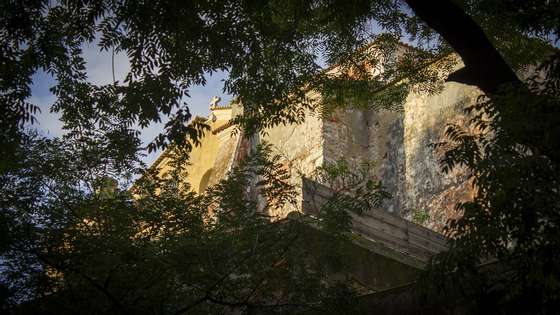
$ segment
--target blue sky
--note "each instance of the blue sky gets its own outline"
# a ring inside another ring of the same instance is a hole
[[[36,116],[38,123],[32,126],[48,137],[57,137],[63,135],[62,125],[59,119],[59,114],[50,112],[50,106],[56,101],[55,97],[49,90],[55,83],[55,79],[43,72],[38,72],[33,77],[32,94],[30,101],[41,108],[41,113]],[[190,91],[190,98],[184,100],[188,103],[193,115],[206,116],[209,114],[209,107],[210,99],[215,95],[222,97],[220,104],[225,104],[231,100],[231,96],[227,95],[222,92],[223,84],[222,80],[226,77],[226,73],[219,72],[207,77],[207,85],[194,87]],[[87,62],[88,79],[95,84],[107,84],[112,82],[112,71],[111,54],[108,52],[101,52],[95,42],[84,47],[84,56]],[[116,80],[122,81],[129,70],[129,63],[125,54],[117,54],[115,57],[115,76]],[[157,124],[153,124],[146,128],[141,130],[142,134],[141,139],[145,145],[155,138],[163,129],[164,122]],[[155,160],[160,152],[155,152],[145,157],[144,160],[148,164]]]

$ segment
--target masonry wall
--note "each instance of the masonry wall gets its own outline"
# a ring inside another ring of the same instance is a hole
[[[344,159],[351,165],[357,166],[369,160],[368,153],[369,140],[368,133],[368,113],[361,110],[345,109],[347,110],[338,110],[324,119],[322,134],[324,138],[324,146],[323,151],[325,163],[333,163],[340,159]]]
[[[472,189],[465,170],[456,170],[450,174],[444,174],[441,170],[438,154],[431,145],[444,139],[443,134],[447,123],[465,123],[463,108],[475,100],[479,93],[477,89],[457,83],[446,83],[442,92],[434,95],[410,94],[407,98],[402,111],[346,109],[335,111],[332,115],[322,118],[310,112],[302,124],[285,126],[281,125],[267,130],[260,140],[272,144],[276,153],[282,156],[284,165],[291,173],[291,182],[299,186],[302,176],[311,178],[317,167],[343,159],[351,165],[358,166],[362,163],[367,162],[373,164],[372,177],[382,181],[385,189],[392,194],[392,198],[384,203],[383,210],[401,216],[435,230],[441,231],[448,218],[456,217],[455,206],[457,202],[472,199]],[[301,196],[298,196],[298,204],[273,215],[284,216],[291,211],[300,210]]]
[[[280,212],[270,212],[269,214],[274,216],[285,217],[290,211],[301,211],[302,197],[301,193],[302,181],[302,177],[311,177],[316,168],[322,165],[324,161],[323,150],[325,139],[322,133],[323,127],[323,121],[316,113],[308,112],[305,120],[302,124],[280,125],[272,128],[266,129],[264,135],[260,135],[259,141],[263,141],[271,144],[275,154],[279,154],[282,158],[283,167],[290,172],[290,183],[294,184],[299,193],[297,197],[297,202],[288,206]]]
[[[383,209],[389,212],[398,214],[402,209],[404,173],[405,171],[403,139],[403,112],[381,110],[377,111],[355,109],[337,110],[330,116],[325,119],[323,130],[325,163],[333,163],[341,159],[345,160],[352,167],[359,168],[361,164],[368,163],[372,166],[372,177],[383,182],[384,189],[392,194],[393,198],[384,202]]]
[[[382,181],[385,189],[392,194],[392,198],[384,203],[383,210],[409,219],[435,230],[441,231],[447,219],[457,217],[455,206],[457,202],[470,200],[473,194],[471,184],[467,179],[467,171],[459,169],[450,174],[444,174],[439,163],[440,155],[434,151],[432,144],[444,140],[443,134],[447,123],[465,124],[464,108],[475,101],[480,92],[475,88],[456,83],[446,83],[442,92],[434,95],[418,94],[411,93],[407,98],[402,111],[372,110],[367,111],[355,109],[339,110],[324,120],[322,130],[324,163],[332,163],[339,159],[344,159],[355,166],[363,162],[368,162],[374,165],[372,176]]]
[[[467,181],[468,173],[463,169],[458,169],[450,174],[444,174],[438,162],[442,152],[435,152],[431,144],[444,140],[444,133],[445,127],[448,123],[465,124],[464,108],[475,101],[480,93],[476,88],[453,82],[448,82],[441,93],[434,95],[427,95],[409,94],[404,109],[404,145],[406,170],[403,186],[406,191],[404,205],[410,210],[403,214],[411,219],[415,211],[428,211],[429,217],[423,224],[435,230],[441,230],[447,219],[457,217],[455,206],[458,202],[472,199],[473,193],[471,183]]]
[[[479,94],[477,89],[453,82],[446,84],[442,92],[434,95],[409,94],[401,111],[345,109],[336,110],[331,116],[323,117],[310,111],[302,124],[281,125],[265,130],[263,134],[241,138],[241,133],[232,134],[233,127],[229,127],[229,119],[235,115],[230,108],[217,108],[212,111],[213,115],[207,121],[212,129],[202,140],[202,146],[193,148],[189,170],[189,181],[195,191],[201,192],[208,186],[216,183],[225,176],[235,161],[259,141],[272,144],[274,152],[282,157],[283,166],[290,172],[290,181],[301,192],[302,177],[312,178],[317,167],[343,159],[356,167],[365,162],[373,164],[372,177],[381,180],[386,190],[393,196],[382,205],[383,210],[413,221],[440,232],[448,218],[456,217],[455,204],[472,198],[472,188],[466,170],[457,170],[450,174],[443,174],[440,168],[438,154],[431,145],[442,140],[445,127],[448,123],[465,124],[463,109],[477,98]],[[301,211],[302,197],[300,192],[295,203],[279,211],[268,211],[270,215],[283,217],[292,211]],[[164,156],[156,163],[166,172],[168,161]],[[418,222],[418,213],[422,214],[422,221]],[[261,201],[259,205],[267,205]]]
[[[369,159],[374,163],[374,176],[383,182],[384,189],[391,193],[392,198],[384,202],[383,209],[391,213],[402,215],[406,210],[406,191],[403,185],[405,177],[406,171],[405,155],[406,151],[403,143],[404,123],[404,111],[398,111],[379,110],[368,112],[369,123],[368,134],[369,143],[368,150]]]

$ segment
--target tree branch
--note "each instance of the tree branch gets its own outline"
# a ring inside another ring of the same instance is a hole
[[[38,252],[35,252],[36,257],[37,257],[46,264],[58,269],[65,270],[72,272],[78,275],[87,281],[87,282],[104,295],[124,314],[128,313],[127,311],[118,299],[113,295],[103,286],[99,284],[92,278],[78,269],[70,266],[54,262]]]
[[[496,93],[501,86],[508,83],[522,83],[514,72],[491,43],[479,25],[457,5],[450,1],[405,0],[415,14],[419,17],[431,28],[440,34],[463,60],[465,67],[449,75],[447,80],[477,86],[485,93],[489,95]]]

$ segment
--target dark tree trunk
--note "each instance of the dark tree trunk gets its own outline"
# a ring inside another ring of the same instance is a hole
[[[560,149],[557,142],[560,137],[560,108],[553,103],[540,101],[533,104],[527,101],[536,96],[526,88],[489,40],[479,25],[461,8],[449,0],[434,1],[430,0],[405,0],[417,16],[423,20],[426,24],[440,34],[463,60],[465,67],[449,75],[447,80],[477,86],[491,99],[498,91],[502,85],[511,84],[518,87],[519,101],[513,101],[507,104],[508,108],[499,108],[501,119],[501,127],[519,143],[527,146],[534,153],[538,155],[544,155],[556,163],[560,163]]]
[[[516,75],[488,39],[483,31],[477,23],[459,7],[451,1],[445,0],[441,1],[423,0],[405,0],[417,16],[423,20],[426,24],[440,34],[463,60],[465,67],[449,75],[448,80],[476,86],[489,95],[496,93],[501,85],[508,83],[521,83]]]

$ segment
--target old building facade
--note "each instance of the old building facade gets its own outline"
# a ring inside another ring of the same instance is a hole
[[[260,142],[270,143],[276,153],[282,157],[282,162],[291,173],[291,182],[302,188],[302,178],[313,178],[316,168],[343,159],[353,166],[367,161],[373,165],[372,176],[381,181],[393,198],[386,201],[382,210],[440,232],[447,219],[456,216],[455,203],[472,198],[472,188],[466,172],[458,171],[448,174],[442,173],[438,154],[431,145],[442,140],[445,125],[449,123],[462,123],[465,119],[463,111],[465,104],[471,102],[480,94],[476,88],[448,81],[441,92],[433,95],[409,94],[400,111],[352,109],[337,110],[326,117],[310,111],[302,124],[280,125],[266,130],[261,134],[248,137],[236,131],[230,120],[241,112],[241,108],[233,104],[223,106],[214,101],[211,106],[211,114],[203,120],[210,126],[199,146],[193,148],[189,170],[189,184],[198,193],[221,180],[249,148]],[[272,215],[282,217],[293,211],[302,211],[302,192],[298,203]],[[168,161],[165,151],[153,165],[165,170]]]

